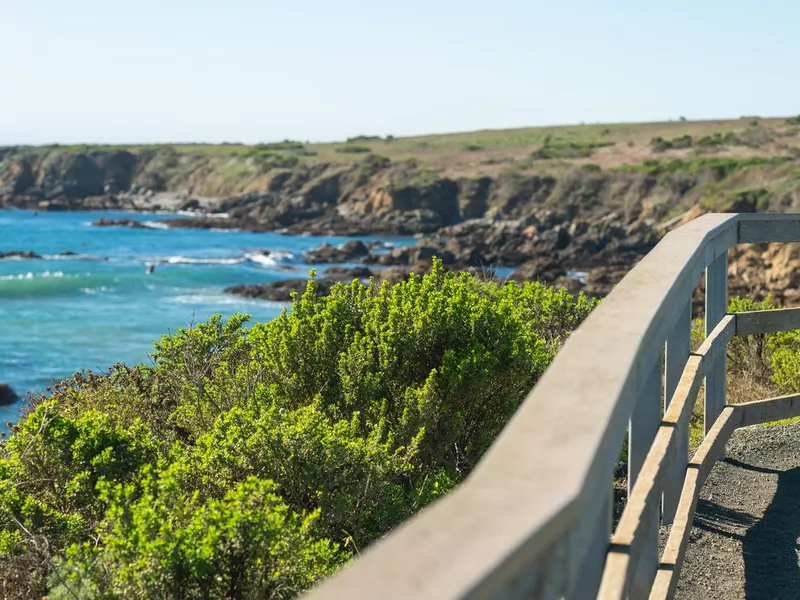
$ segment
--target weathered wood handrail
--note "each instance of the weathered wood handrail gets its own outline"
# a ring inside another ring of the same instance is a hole
[[[433,504],[367,550],[355,563],[308,595],[314,600],[378,598],[382,600],[517,598],[669,598],[674,592],[698,494],[708,473],[735,427],[800,414],[800,395],[729,407],[725,406],[725,346],[732,336],[799,328],[800,312],[792,310],[727,315],[727,250],[738,243],[800,241],[800,214],[707,214],[669,233],[613,290],[566,342],[562,350],[471,475],[455,492]],[[616,459],[629,431],[629,500],[611,544],[612,480]],[[706,342],[690,355],[690,303],[693,290],[704,271],[706,279]],[[694,401],[704,379],[706,437],[692,460],[688,461],[688,423]],[[659,564],[657,537],[659,523],[672,524],[667,546]]]

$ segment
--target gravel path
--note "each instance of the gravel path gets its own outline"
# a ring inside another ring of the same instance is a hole
[[[800,422],[787,426],[753,427],[736,431],[727,445],[727,458],[715,466],[701,493],[676,598],[684,600],[737,600],[800,599],[800,446]]]

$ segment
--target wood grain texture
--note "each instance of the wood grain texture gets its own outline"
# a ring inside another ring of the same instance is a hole
[[[741,336],[782,331],[788,331],[800,329],[800,308],[789,308],[787,309],[781,309],[736,313],[736,335]]]
[[[654,479],[661,475],[660,468],[651,469],[652,473],[647,474],[648,480],[642,482],[641,488],[646,489],[648,493],[635,496],[632,492],[638,482],[640,473],[656,437],[661,422],[662,402],[662,381],[661,360],[653,367],[647,385],[640,396],[634,408],[630,424],[628,455],[629,460],[628,469],[629,503],[633,500],[640,501],[638,526],[631,534],[632,539],[628,540],[632,559],[632,579],[628,595],[633,600],[647,597],[656,573],[658,558],[658,535],[660,515],[660,491]]]
[[[727,252],[717,257],[706,269],[705,329],[706,336],[710,336],[719,323],[725,318],[728,303],[727,294]],[[704,415],[705,429],[707,434],[725,405],[725,397],[726,356],[722,351],[707,368],[706,377]]]
[[[733,406],[734,410],[740,415],[741,422],[741,426],[751,426],[800,416],[800,394],[789,395],[740,404]]]
[[[667,340],[665,362],[665,413],[667,412],[681,378],[690,353],[691,321],[691,303],[687,302],[682,315],[676,323],[672,333]],[[685,471],[688,464],[688,452],[689,434],[688,425],[677,428],[674,452],[674,459],[665,477],[664,490],[662,502],[662,524],[671,524],[679,501]]]
[[[800,221],[796,220],[796,215],[787,213],[775,214],[761,213],[757,219],[750,215],[740,215],[747,218],[740,219],[738,243],[791,242],[800,242]]]

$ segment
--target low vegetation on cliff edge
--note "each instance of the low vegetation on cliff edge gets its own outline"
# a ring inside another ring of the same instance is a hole
[[[55,386],[50,397],[33,398],[31,411],[0,446],[0,587],[5,598],[62,597],[286,598],[295,596],[355,557],[359,551],[464,479],[548,365],[563,340],[593,308],[591,300],[539,284],[497,286],[465,274],[446,273],[438,262],[431,273],[393,286],[337,285],[328,296],[317,296],[313,280],[291,308],[272,321],[245,328],[246,317],[216,318],[157,341],[152,366],[116,366],[105,374],[82,373]]]

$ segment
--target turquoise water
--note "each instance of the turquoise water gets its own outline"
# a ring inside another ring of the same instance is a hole
[[[311,267],[302,263],[302,253],[324,242],[341,243],[349,238],[297,236],[261,233],[163,228],[157,221],[175,216],[134,213],[38,213],[0,210],[0,251],[33,251],[44,256],[44,260],[0,260],[0,382],[8,383],[19,393],[43,391],[48,385],[81,369],[103,370],[119,361],[131,364],[146,362],[154,339],[217,313],[228,316],[236,312],[246,312],[259,322],[275,317],[284,305],[223,294],[225,286],[304,276]],[[88,223],[101,217],[134,219],[148,223],[149,229],[90,227]],[[0,407],[0,424],[16,420],[20,406]],[[413,238],[362,238],[366,241],[379,239],[397,245],[413,244]],[[78,254],[72,258],[54,256],[68,251]],[[153,273],[147,274],[147,264],[157,264]],[[263,251],[274,253],[265,258]]]

